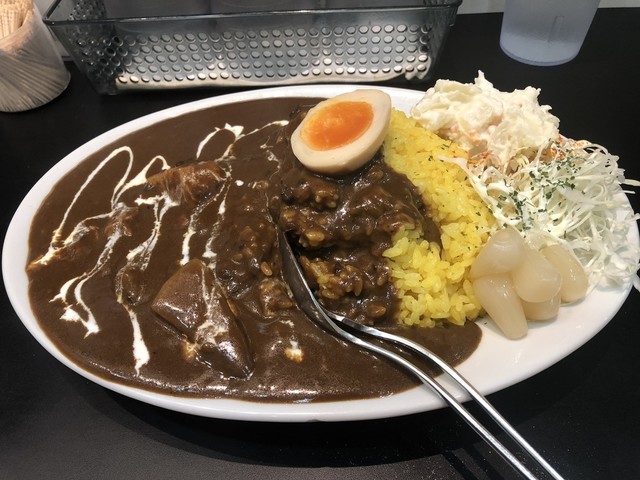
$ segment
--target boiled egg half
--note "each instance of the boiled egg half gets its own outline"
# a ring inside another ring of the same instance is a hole
[[[339,95],[321,102],[309,110],[306,116],[293,133],[291,139],[292,152],[304,166],[315,172],[330,175],[339,175],[355,171],[371,160],[382,144],[389,126],[391,111],[391,98],[387,93],[373,89],[362,89]]]

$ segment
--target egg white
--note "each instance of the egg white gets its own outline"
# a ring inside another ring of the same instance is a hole
[[[293,153],[304,166],[315,172],[330,175],[340,175],[355,171],[371,160],[382,144],[390,123],[391,111],[391,98],[387,93],[373,89],[362,89],[336,96],[321,102],[309,110],[305,118],[292,134],[291,143]],[[304,141],[302,133],[308,121],[317,113],[327,107],[340,102],[365,102],[372,106],[373,116],[371,124],[365,132],[348,144],[330,150],[318,150],[311,147]]]

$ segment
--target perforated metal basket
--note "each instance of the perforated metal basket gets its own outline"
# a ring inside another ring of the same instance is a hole
[[[99,93],[113,94],[130,89],[150,89],[216,86],[263,86],[325,82],[378,82],[401,78],[418,81],[428,78],[455,17],[461,0],[376,0],[360,1],[338,0],[181,0],[56,0],[43,19]]]

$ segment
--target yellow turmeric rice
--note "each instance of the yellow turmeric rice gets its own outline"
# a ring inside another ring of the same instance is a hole
[[[383,253],[390,263],[392,280],[400,298],[399,320],[408,325],[432,327],[446,321],[460,325],[479,316],[481,308],[473,292],[471,283],[467,278],[470,266],[487,240],[494,224],[494,217],[472,187],[464,170],[454,163],[442,159],[451,157],[467,158],[467,153],[456,145],[435,135],[401,112],[394,110],[384,145],[385,160],[391,167],[407,176],[419,190],[432,218],[439,227],[442,247],[437,243],[424,240],[420,231],[403,228],[395,234],[392,246]]]

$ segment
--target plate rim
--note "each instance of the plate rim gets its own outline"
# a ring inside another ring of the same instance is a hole
[[[298,403],[262,402],[234,399],[184,397],[156,392],[111,381],[83,369],[60,351],[41,328],[29,305],[19,298],[22,291],[26,291],[28,284],[25,268],[27,257],[22,255],[21,284],[22,290],[8,280],[16,275],[16,266],[21,264],[13,253],[17,242],[24,241],[25,228],[28,240],[32,216],[59,179],[92,153],[132,132],[181,115],[211,107],[250,100],[283,97],[328,97],[351,90],[375,88],[391,94],[393,106],[405,112],[424,95],[423,91],[392,87],[373,87],[365,85],[337,84],[318,85],[284,86],[223,94],[177,105],[138,117],[104,132],[78,147],[54,164],[31,188],[20,203],[9,224],[2,247],[2,273],[6,292],[13,308],[23,324],[40,345],[62,364],[96,384],[120,394],[155,406],[178,412],[219,419],[276,422],[325,421],[350,421],[388,418],[429,411],[444,407],[445,403],[425,385],[386,397],[365,399]],[[488,321],[478,319],[483,335],[480,346],[458,369],[485,395],[514,385],[543,371],[580,348],[610,322],[624,303],[632,287],[632,282],[616,288],[597,287],[582,303],[562,307],[568,312],[593,301],[594,292],[608,301],[604,302],[608,307],[594,323],[580,326],[572,332],[576,335],[572,341],[564,343],[561,351],[550,352],[544,360],[526,364],[505,376],[502,381],[482,382],[467,374],[470,366],[485,341],[485,348],[503,344],[501,337]],[[546,327],[535,324],[526,339],[514,341],[507,340],[509,346],[515,348]],[[469,398],[447,380],[443,378],[443,384],[454,392],[454,396],[462,402]],[[637,225],[629,231],[631,242],[640,243]],[[28,221],[22,220],[29,211]]]

